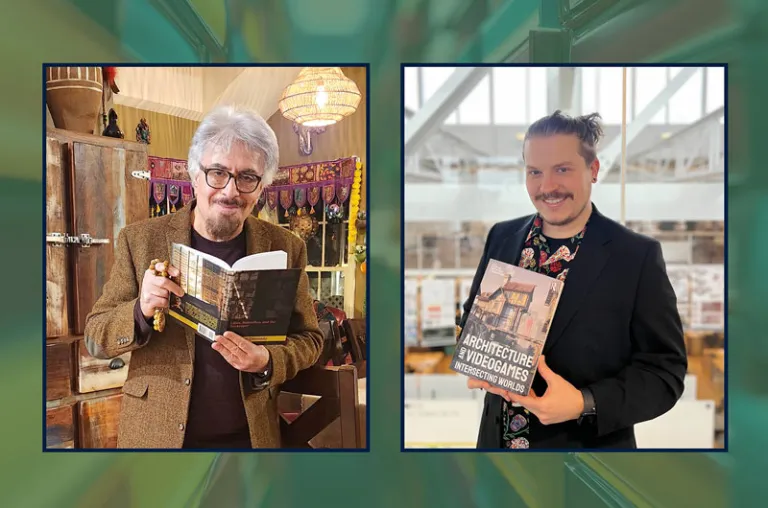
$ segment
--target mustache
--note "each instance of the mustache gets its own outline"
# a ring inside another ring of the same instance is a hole
[[[537,195],[535,199],[540,200],[568,198],[573,199],[573,195],[569,193],[555,192],[550,193],[545,193]]]
[[[214,203],[221,204],[227,206],[236,206],[241,207],[241,208],[245,206],[245,204],[244,200],[237,198],[229,199],[223,198],[225,199],[218,199],[214,201]]]

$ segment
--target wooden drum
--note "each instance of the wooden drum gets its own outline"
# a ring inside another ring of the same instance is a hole
[[[103,88],[103,76],[101,67],[48,67],[46,71],[46,99],[55,127],[61,129],[90,134],[94,134],[94,130],[97,126],[101,103]]]

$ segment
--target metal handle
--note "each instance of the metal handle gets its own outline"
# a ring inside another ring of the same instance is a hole
[[[112,242],[108,239],[98,239],[92,238],[90,234],[86,233],[74,236],[63,233],[51,233],[46,236],[46,243],[58,245],[79,245],[83,247],[88,247],[94,244],[109,244]]]

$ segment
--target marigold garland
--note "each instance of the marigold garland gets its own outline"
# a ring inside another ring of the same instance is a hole
[[[351,194],[350,199],[348,230],[348,249],[349,255],[354,255],[357,238],[357,228],[355,223],[359,208],[361,191],[362,169],[362,164],[358,159],[356,162]]]

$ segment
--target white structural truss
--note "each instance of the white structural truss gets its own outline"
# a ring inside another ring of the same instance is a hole
[[[627,165],[638,175],[645,175],[648,180],[659,181],[669,181],[714,180],[723,181],[725,166],[725,143],[723,126],[720,121],[724,119],[724,107],[720,107],[692,124],[676,132],[649,149],[634,154],[627,159]]]
[[[641,109],[625,127],[626,147],[633,146],[632,152],[626,154],[627,179],[622,187],[615,169],[619,167],[622,150],[622,136],[614,136],[598,154],[601,164],[599,184],[593,187],[593,201],[608,216],[630,220],[682,221],[687,220],[722,221],[725,217],[723,106],[671,135],[658,125],[651,125],[652,120],[700,69],[686,66],[668,80],[666,86]],[[486,68],[458,68],[433,96],[416,112],[410,115],[405,127],[406,180],[404,205],[406,222],[425,222],[498,221],[534,212],[524,184],[523,161],[520,155],[490,155],[474,150],[471,143],[461,144],[461,126],[443,126],[446,119],[484,77]],[[547,107],[550,112],[559,109],[569,114],[582,114],[582,78],[580,68],[555,69],[547,69]],[[518,149],[506,144],[507,154],[513,154]],[[494,129],[493,125],[475,128]],[[521,143],[520,133],[514,143]]]
[[[428,138],[442,125],[445,120],[459,105],[490,70],[486,67],[459,67],[452,74],[430,99],[425,103],[405,125],[404,151],[406,156],[415,154]]]
[[[634,121],[626,125],[626,145],[628,146],[644,128],[648,125],[651,120],[695,73],[698,69],[694,67],[685,67],[675,77],[671,79],[665,88],[651,100],[648,104],[640,113],[636,115]],[[618,136],[605,148],[598,153],[601,169],[598,175],[598,182],[604,180],[614,166],[622,151],[622,137]]]

